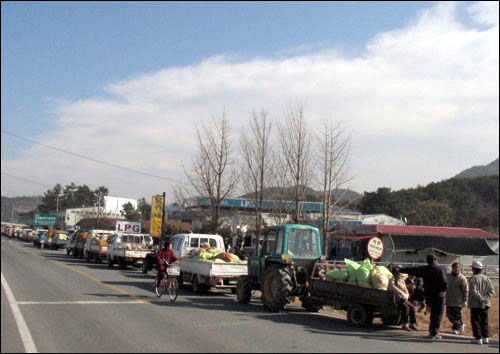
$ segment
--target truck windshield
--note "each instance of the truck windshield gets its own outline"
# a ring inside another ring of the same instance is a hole
[[[293,229],[289,231],[288,240],[288,254],[292,256],[303,257],[319,257],[316,235],[313,230],[307,229]]]

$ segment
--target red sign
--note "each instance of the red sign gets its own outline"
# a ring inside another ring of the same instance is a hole
[[[142,223],[138,222],[120,221],[116,221],[116,228],[115,226],[116,231],[120,232],[124,232],[141,233],[142,225]]]
[[[379,259],[382,255],[384,250],[384,246],[382,241],[381,239],[377,237],[372,237],[368,242],[367,248],[368,254],[373,260],[375,260]]]

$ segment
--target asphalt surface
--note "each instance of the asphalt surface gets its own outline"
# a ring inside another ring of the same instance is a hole
[[[2,288],[1,295],[1,352],[23,352],[27,349],[40,352],[294,352],[426,352],[498,353],[498,340],[483,346],[469,344],[470,338],[444,334],[444,340],[431,342],[427,337],[427,331],[403,332],[399,327],[386,327],[376,324],[369,328],[360,329],[349,326],[344,318],[326,311],[315,314],[308,313],[296,305],[289,305],[286,312],[269,313],[264,310],[258,297],[253,297],[250,305],[240,305],[228,290],[217,289],[202,295],[194,295],[187,286],[182,288],[177,301],[173,303],[165,296],[158,299],[154,293],[154,273],[144,274],[132,267],[126,270],[110,269],[106,263],[100,264],[89,263],[66,255],[65,251],[40,250],[27,243],[1,237],[1,257]],[[23,320],[26,326],[19,325]]]

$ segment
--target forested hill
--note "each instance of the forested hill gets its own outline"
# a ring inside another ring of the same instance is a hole
[[[483,166],[475,166],[467,169],[456,175],[455,178],[468,178],[482,176],[498,175],[499,173],[499,160],[497,157],[497,159],[490,163],[490,164]]]
[[[398,218],[402,216],[408,218],[408,225],[423,225],[480,228],[484,230],[498,234],[499,230],[499,175],[486,176],[471,178],[454,178],[440,182],[432,183],[426,186],[392,192],[390,188],[380,188],[375,192],[365,192],[359,210],[365,214],[382,213]]]

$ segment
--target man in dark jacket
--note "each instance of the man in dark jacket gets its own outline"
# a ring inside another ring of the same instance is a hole
[[[416,267],[412,268],[401,268],[400,272],[423,278],[424,284],[424,292],[427,305],[430,306],[430,313],[429,338],[434,339],[442,339],[441,335],[438,333],[444,310],[444,301],[447,288],[447,276],[445,270],[438,265],[438,259],[435,255],[429,254],[427,257],[427,266]]]

